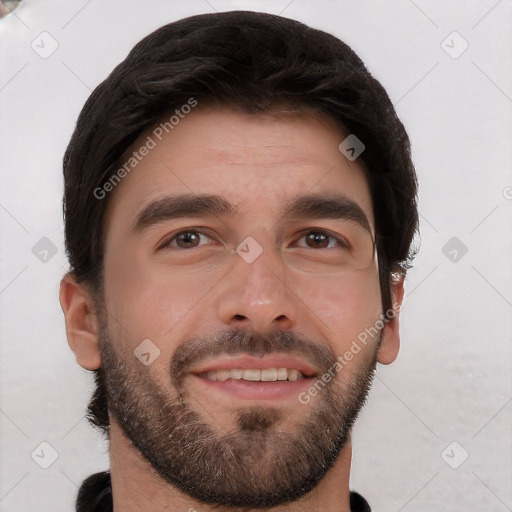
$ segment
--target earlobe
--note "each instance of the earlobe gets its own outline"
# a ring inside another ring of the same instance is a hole
[[[95,370],[99,368],[101,364],[99,345],[99,324],[97,312],[94,309],[94,301],[86,287],[78,283],[72,274],[67,274],[61,279],[59,298],[62,309],[65,317],[66,331],[68,343],[75,355],[77,362],[84,368],[88,370]]]
[[[396,360],[400,346],[399,323],[399,315],[403,300],[404,292],[404,284],[405,274],[401,273],[397,273],[392,276],[391,288],[392,302],[392,309],[388,311],[384,312],[384,316],[390,320],[383,326],[382,339],[377,354],[378,362],[385,365],[390,364]]]

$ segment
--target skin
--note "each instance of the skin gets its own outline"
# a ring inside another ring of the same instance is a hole
[[[382,312],[377,259],[341,271],[333,262],[341,249],[335,245],[327,248],[308,247],[301,236],[304,230],[317,227],[340,233],[347,223],[334,219],[282,219],[282,206],[290,199],[308,193],[328,194],[337,190],[361,206],[375,235],[371,197],[361,164],[347,160],[337,148],[346,135],[330,119],[303,113],[282,113],[277,116],[249,115],[218,107],[199,106],[184,118],[113,190],[105,220],[104,297],[112,339],[118,340],[121,353],[131,355],[141,341],[148,338],[160,348],[160,356],[147,368],[153,378],[168,389],[168,364],[176,348],[185,340],[235,328],[247,328],[263,334],[278,328],[297,333],[340,356],[345,353],[359,333],[376,322]],[[197,501],[160,478],[111,417],[110,456],[115,510],[129,512],[139,510],[157,511],[176,510],[223,510]],[[72,275],[66,275],[61,282],[60,300],[65,316],[68,341],[81,367],[93,371],[101,366],[98,312],[86,286],[77,284]],[[132,230],[136,217],[149,203],[164,196],[176,194],[221,194],[240,211],[232,217],[228,214],[180,218],[159,223],[139,232]],[[319,485],[300,503],[304,510],[349,511],[349,480],[352,448],[349,441]],[[207,393],[197,378],[189,376],[184,381],[190,407],[219,432],[235,428],[234,412],[249,402],[218,390]],[[381,365],[393,362],[399,351],[399,312],[382,329],[382,340],[377,352],[377,339],[372,339],[348,364],[344,371],[356,372],[376,354]],[[198,226],[207,227],[209,235],[194,249],[156,249],[170,234]],[[277,405],[283,413],[278,428],[291,433],[319,397],[313,397],[306,406],[295,399],[281,399]],[[252,236],[264,250],[250,265],[232,251],[248,236]],[[392,282],[393,302],[400,307],[403,297],[403,277]],[[298,510],[293,502],[271,509],[281,512]],[[133,148],[141,147],[150,131],[142,135]],[[252,400],[249,405],[270,405],[264,400]]]

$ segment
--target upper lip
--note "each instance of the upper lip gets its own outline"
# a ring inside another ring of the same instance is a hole
[[[312,377],[317,373],[315,367],[306,361],[298,357],[288,353],[274,353],[270,354],[266,354],[261,357],[252,356],[247,354],[241,355],[231,355],[227,354],[204,361],[195,365],[191,369],[191,373],[198,374],[206,372],[225,369],[227,370],[236,368],[247,369],[280,368],[295,369],[299,371],[307,377]]]

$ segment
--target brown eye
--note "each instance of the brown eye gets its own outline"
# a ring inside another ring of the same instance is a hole
[[[329,243],[329,236],[323,233],[316,232],[312,232],[306,235],[305,234],[306,242],[309,247],[316,248],[324,248],[328,247]]]
[[[183,248],[187,248],[196,247],[199,243],[200,238],[200,234],[192,231],[186,231],[188,232],[183,232],[179,234],[174,238],[178,247]]]
[[[201,232],[196,230],[186,230],[178,233],[172,237],[167,239],[159,248],[160,249],[170,248],[173,249],[192,249],[207,244],[212,243],[212,239],[208,236]]]
[[[322,231],[310,231],[303,235],[300,239],[306,241],[298,244],[302,247],[317,249],[332,248],[337,246],[343,248],[347,245],[341,240],[334,236]]]

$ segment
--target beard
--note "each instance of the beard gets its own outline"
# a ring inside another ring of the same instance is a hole
[[[250,331],[232,330],[219,333],[212,337],[189,339],[179,346],[166,368],[166,382],[160,382],[150,375],[149,368],[140,363],[134,356],[128,359],[116,353],[115,346],[123,346],[120,339],[110,340],[105,321],[100,333],[100,347],[109,414],[115,418],[125,435],[164,480],[197,500],[230,508],[268,508],[298,500],[312,490],[332,466],[349,439],[352,426],[368,395],[376,368],[376,353],[355,372],[343,369],[318,392],[316,399],[305,405],[297,401],[296,409],[302,413],[291,431],[279,430],[279,424],[283,418],[283,411],[277,407],[266,405],[237,408],[233,415],[233,425],[229,428],[220,426],[211,415],[200,413],[191,406],[198,402],[188,393],[184,382],[191,364],[219,354],[250,354],[255,356],[278,351],[302,355],[319,369],[321,377],[337,360],[331,351],[289,332],[276,331],[264,336]]]

